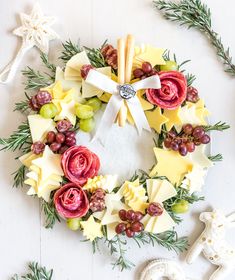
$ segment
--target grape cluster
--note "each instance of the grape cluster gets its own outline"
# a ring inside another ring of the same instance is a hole
[[[47,143],[50,147],[51,150],[55,153],[63,154],[69,147],[76,145],[76,135],[74,131],[67,131],[63,133],[59,132],[49,131],[46,138],[47,139]]]
[[[157,72],[152,66],[149,62],[145,62],[143,63],[141,68],[136,68],[133,72],[134,77],[140,79],[144,79],[146,78],[154,75],[158,73]]]
[[[65,120],[60,120],[62,121],[57,122],[56,126],[57,132],[51,131],[48,132],[46,138],[46,144],[48,144],[49,145],[51,150],[55,153],[63,154],[69,147],[76,145],[76,133],[73,131],[69,131],[72,126],[72,125],[69,121]]]
[[[127,211],[123,209],[119,211],[119,216],[122,221],[122,222],[117,225],[115,229],[116,233],[119,234],[125,233],[127,237],[131,238],[135,236],[136,233],[139,233],[143,231],[144,229],[144,225],[140,222],[143,217],[143,215],[140,211],[136,211],[130,210]]]
[[[201,126],[197,126],[193,127],[191,124],[187,124],[183,126],[182,130],[178,135],[175,131],[171,130],[167,135],[166,139],[164,140],[164,144],[166,148],[176,151],[178,151],[182,156],[186,156],[188,152],[190,153],[195,151],[195,146],[198,146],[202,144],[208,144],[210,141],[210,137],[209,135],[205,133],[205,129]]]
[[[98,189],[94,191],[90,199],[90,209],[92,212],[96,212],[101,211],[105,209],[105,197],[106,193],[104,189],[100,188],[98,188]]]
[[[76,115],[79,119],[79,129],[85,132],[89,132],[93,130],[95,126],[95,122],[94,118],[95,112],[96,112],[101,108],[102,104],[102,102],[96,97],[94,97],[90,99],[84,104],[79,104],[76,109]]]
[[[42,106],[51,102],[52,98],[51,94],[48,92],[44,90],[40,91],[38,91],[38,93],[30,98],[29,103],[30,108],[34,111],[39,111]]]

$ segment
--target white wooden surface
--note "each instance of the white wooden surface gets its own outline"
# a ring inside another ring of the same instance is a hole
[[[152,7],[150,0],[52,0],[39,0],[46,14],[57,16],[57,22],[54,27],[58,32],[63,40],[70,39],[75,41],[80,38],[83,45],[98,47],[107,37],[114,44],[117,37],[132,33],[136,36],[137,41],[149,43],[173,50],[181,61],[190,58],[193,62],[188,66],[188,70],[197,75],[196,85],[212,113],[211,122],[215,122],[221,120],[230,123],[231,129],[222,134],[218,133],[213,133],[213,154],[220,152],[224,155],[224,161],[216,165],[209,173],[204,191],[206,201],[200,203],[193,207],[179,230],[184,235],[189,235],[192,242],[202,230],[202,225],[197,219],[199,212],[208,209],[212,206],[220,207],[229,212],[234,211],[235,150],[234,139],[235,133],[234,122],[235,90],[235,78],[231,78],[225,74],[212,49],[202,35],[195,31],[188,31],[184,28],[165,21]],[[23,273],[26,262],[33,260],[41,261],[44,265],[55,268],[55,280],[102,279],[138,279],[138,273],[145,262],[156,257],[163,257],[172,258],[182,262],[188,276],[200,280],[207,280],[214,268],[201,257],[191,267],[183,263],[184,255],[177,257],[174,253],[170,253],[160,247],[152,248],[148,246],[140,250],[134,244],[130,243],[128,254],[137,265],[135,270],[121,273],[110,266],[111,259],[107,254],[94,256],[88,243],[81,243],[78,234],[67,230],[63,223],[56,225],[55,230],[45,230],[42,225],[38,201],[26,196],[24,191],[11,188],[12,180],[11,173],[17,168],[17,164],[12,153],[0,153],[0,280],[6,280],[15,272]],[[9,32],[19,24],[18,12],[30,12],[34,0],[1,0],[0,35],[0,62],[1,68],[10,60],[20,45],[20,40]],[[15,102],[22,99],[23,95],[22,77],[19,70],[15,79],[9,86],[0,85],[0,137],[7,137],[23,118],[17,113],[12,112]],[[231,0],[223,1],[205,0],[212,10],[214,27],[222,36],[225,43],[231,47],[231,53],[235,56],[235,41],[233,25],[235,3]],[[128,169],[128,164],[122,166],[122,159],[131,146],[127,146],[123,151],[121,156],[116,156],[117,165],[122,177],[131,172],[141,163],[141,167],[147,169],[151,164],[153,160],[152,156],[146,157],[142,163],[141,159],[145,153],[150,154],[149,150],[150,140],[137,140],[133,130],[126,129],[113,132],[120,135],[122,143],[131,135],[135,149],[131,150],[129,161],[133,162],[134,154],[138,152],[137,162]],[[26,65],[38,67],[39,59],[37,51],[33,49],[25,58],[21,65],[22,70]],[[52,42],[50,58],[55,59],[56,51],[60,49],[60,42]],[[104,151],[103,160],[109,157],[111,146]],[[230,232],[231,241],[235,247],[235,239]],[[106,170],[113,170],[111,164],[105,166]],[[235,272],[228,279],[234,279]]]

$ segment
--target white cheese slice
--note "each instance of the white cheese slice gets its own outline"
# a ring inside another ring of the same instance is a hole
[[[56,133],[55,125],[54,121],[52,119],[48,119],[44,118],[38,114],[34,114],[36,115],[29,115],[28,118],[29,125],[30,129],[31,135],[33,142],[42,141],[45,139],[46,135],[49,131],[55,131]]]

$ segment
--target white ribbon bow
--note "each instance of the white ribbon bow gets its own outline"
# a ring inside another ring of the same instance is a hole
[[[90,70],[88,75],[86,79],[86,82],[100,89],[105,92],[112,94],[112,96],[107,105],[105,111],[102,116],[100,124],[93,139],[97,139],[101,140],[101,136],[105,139],[106,135],[113,124],[122,105],[124,100],[125,100],[128,107],[133,118],[139,134],[141,134],[143,129],[150,131],[151,130],[140,102],[136,94],[138,90],[150,88],[155,89],[161,88],[160,80],[158,75],[152,76],[129,85],[123,85],[128,88],[127,91],[122,92],[122,85],[120,85],[105,75],[94,70]]]

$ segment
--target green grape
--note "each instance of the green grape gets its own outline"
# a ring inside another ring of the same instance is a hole
[[[58,112],[57,108],[53,103],[50,103],[43,105],[40,110],[40,112],[39,112],[41,116],[48,119],[50,118],[54,118]]]
[[[102,103],[101,100],[100,100],[96,97],[89,99],[86,103],[86,105],[88,105],[92,107],[95,113],[97,111],[101,108]]]
[[[69,229],[75,231],[79,229],[80,227],[80,223],[81,219],[79,218],[72,218],[67,220],[67,225]]]
[[[81,119],[80,122],[80,129],[85,132],[89,132],[93,130],[95,126],[95,122],[94,118],[91,118],[87,119]]]
[[[161,65],[160,68],[161,71],[176,71],[178,70],[178,66],[176,62],[174,61],[166,61],[166,64],[165,65]]]
[[[88,105],[78,105],[76,109],[76,114],[78,118],[83,119],[88,119],[92,117],[93,117],[94,114],[93,107]]]
[[[182,199],[180,200],[171,207],[173,212],[177,214],[182,214],[188,212],[189,208],[189,202],[185,200]]]

